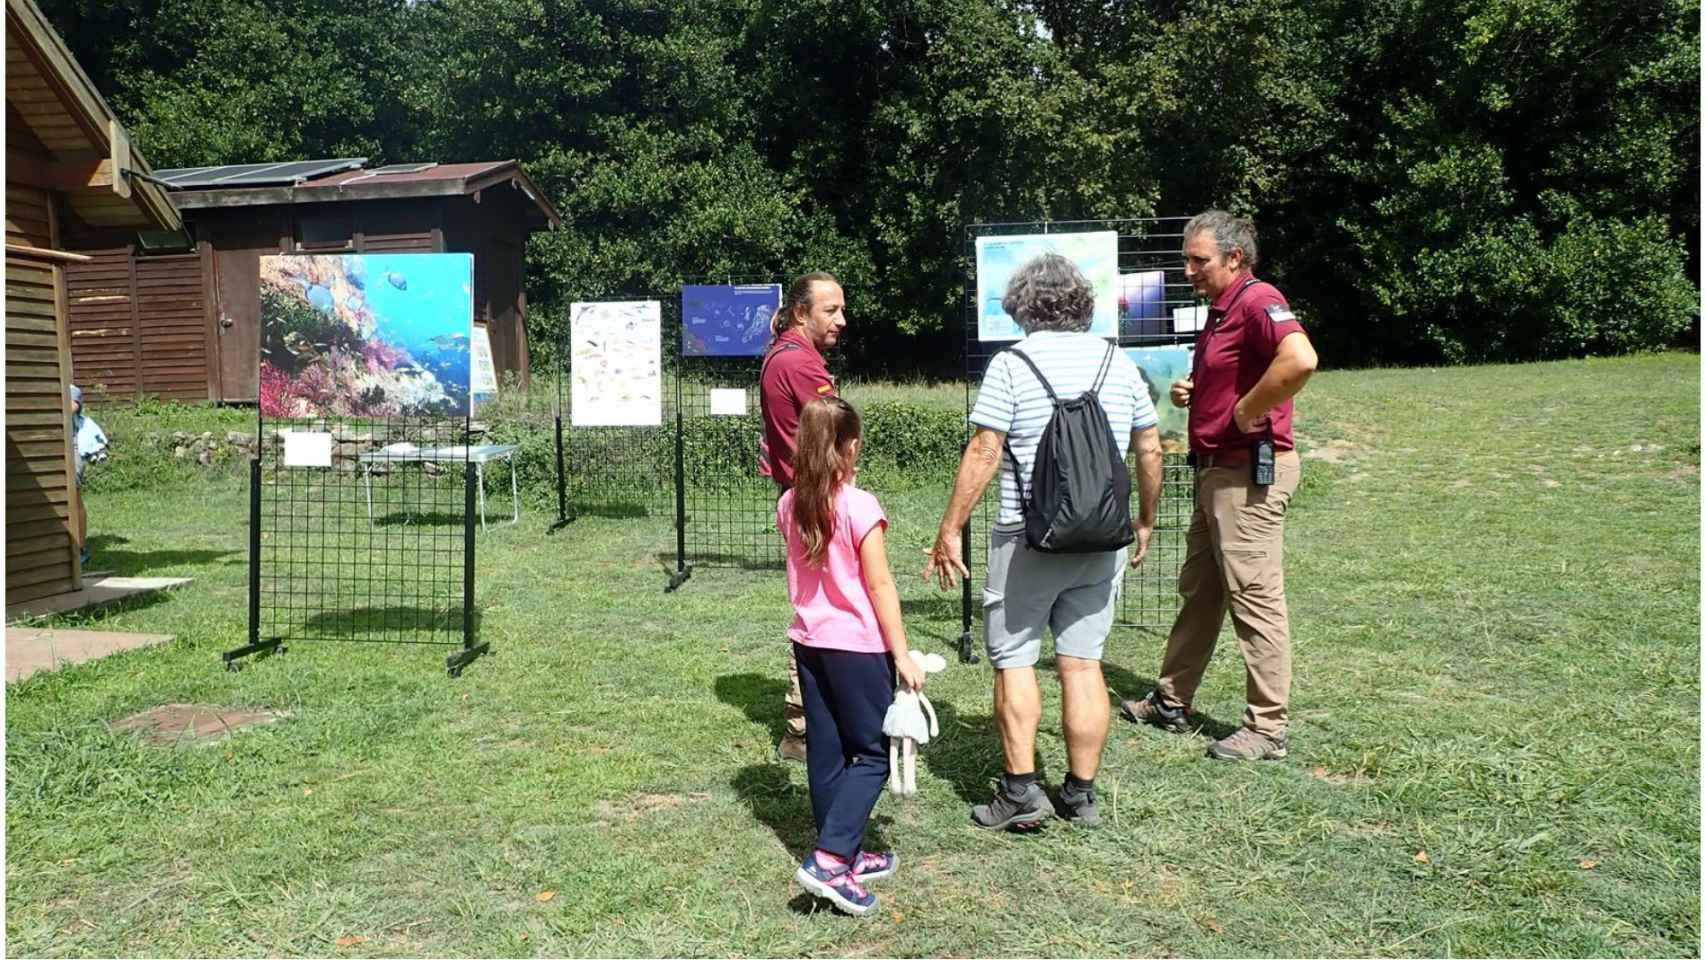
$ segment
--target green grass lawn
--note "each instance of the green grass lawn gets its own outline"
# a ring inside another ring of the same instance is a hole
[[[26,680],[7,689],[6,934],[12,955],[1561,955],[1698,956],[1700,948],[1699,357],[1673,355],[1512,367],[1322,373],[1299,402],[1306,475],[1287,529],[1295,666],[1291,759],[1255,766],[1203,760],[1204,740],[1115,724],[1099,782],[1106,828],[1090,833],[1055,824],[1038,836],[989,835],[967,825],[966,804],[985,799],[999,768],[986,665],[952,665],[930,682],[944,735],[923,754],[917,798],[879,801],[870,840],[901,852],[900,874],[877,884],[883,910],[858,922],[817,905],[789,881],[813,837],[803,769],[771,760],[780,720],[786,602],[778,574],[702,568],[680,592],[665,596],[659,556],[674,545],[671,518],[583,519],[554,536],[537,508],[479,538],[478,605],[495,654],[448,680],[439,647],[307,642],[232,675],[218,659],[245,636],[245,479],[219,475],[160,490],[95,490],[89,506],[99,568],[196,578],[192,587],[92,619],[62,618],[57,625],[175,633],[177,642]],[[941,490],[883,491],[913,644],[951,654],[959,606],[917,582],[918,561],[946,494]],[[158,748],[108,726],[157,703],[185,702],[287,709],[290,719],[208,745]],[[1159,662],[1161,637],[1123,629],[1108,642],[1108,683],[1122,696],[1145,692]],[[1196,704],[1212,725],[1235,723],[1242,709],[1243,671],[1229,631]],[[1062,776],[1057,686],[1044,670],[1043,771]],[[963,389],[928,388],[961,405]]]

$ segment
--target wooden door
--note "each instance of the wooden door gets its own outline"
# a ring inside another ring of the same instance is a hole
[[[281,242],[276,217],[261,215],[216,228],[212,233],[212,240],[216,293],[216,339],[222,386],[220,400],[227,402],[253,402],[258,399],[259,303],[259,256],[281,253]]]

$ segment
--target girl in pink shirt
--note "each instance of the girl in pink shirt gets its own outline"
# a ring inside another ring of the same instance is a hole
[[[852,485],[861,439],[861,418],[846,401],[829,395],[804,406],[796,436],[795,485],[778,500],[777,520],[786,540],[788,589],[796,614],[788,633],[797,657],[807,725],[807,768],[814,819],[819,832],[816,847],[795,872],[796,882],[848,913],[861,916],[877,909],[877,899],[862,884],[893,873],[899,862],[894,853],[871,853],[860,850],[866,823],[889,775],[888,746],[881,724],[892,701],[896,678],[912,690],[922,690],[925,675],[910,658],[896,590],[883,546],[887,519],[874,496]]]

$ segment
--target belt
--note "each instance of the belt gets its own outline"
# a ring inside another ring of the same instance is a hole
[[[1220,450],[1193,453],[1194,462],[1196,469],[1206,469],[1216,467],[1248,466],[1251,459],[1251,451],[1247,448],[1232,448]],[[1275,451],[1275,460],[1296,459],[1298,455],[1296,450]]]

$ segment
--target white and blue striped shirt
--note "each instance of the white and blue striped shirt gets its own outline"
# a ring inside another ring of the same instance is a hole
[[[1028,485],[1041,435],[1054,411],[1046,389],[1024,361],[1003,351],[992,358],[985,372],[969,421],[974,425],[1005,433]],[[1061,399],[1076,397],[1092,387],[1109,348],[1108,341],[1087,333],[1039,331],[1014,344],[1032,360]],[[1117,347],[1098,395],[1122,458],[1127,452],[1132,431],[1157,425],[1157,414],[1137,366]],[[1000,507],[996,524],[1007,528],[1024,522],[1011,460],[1003,453],[1000,474]]]

